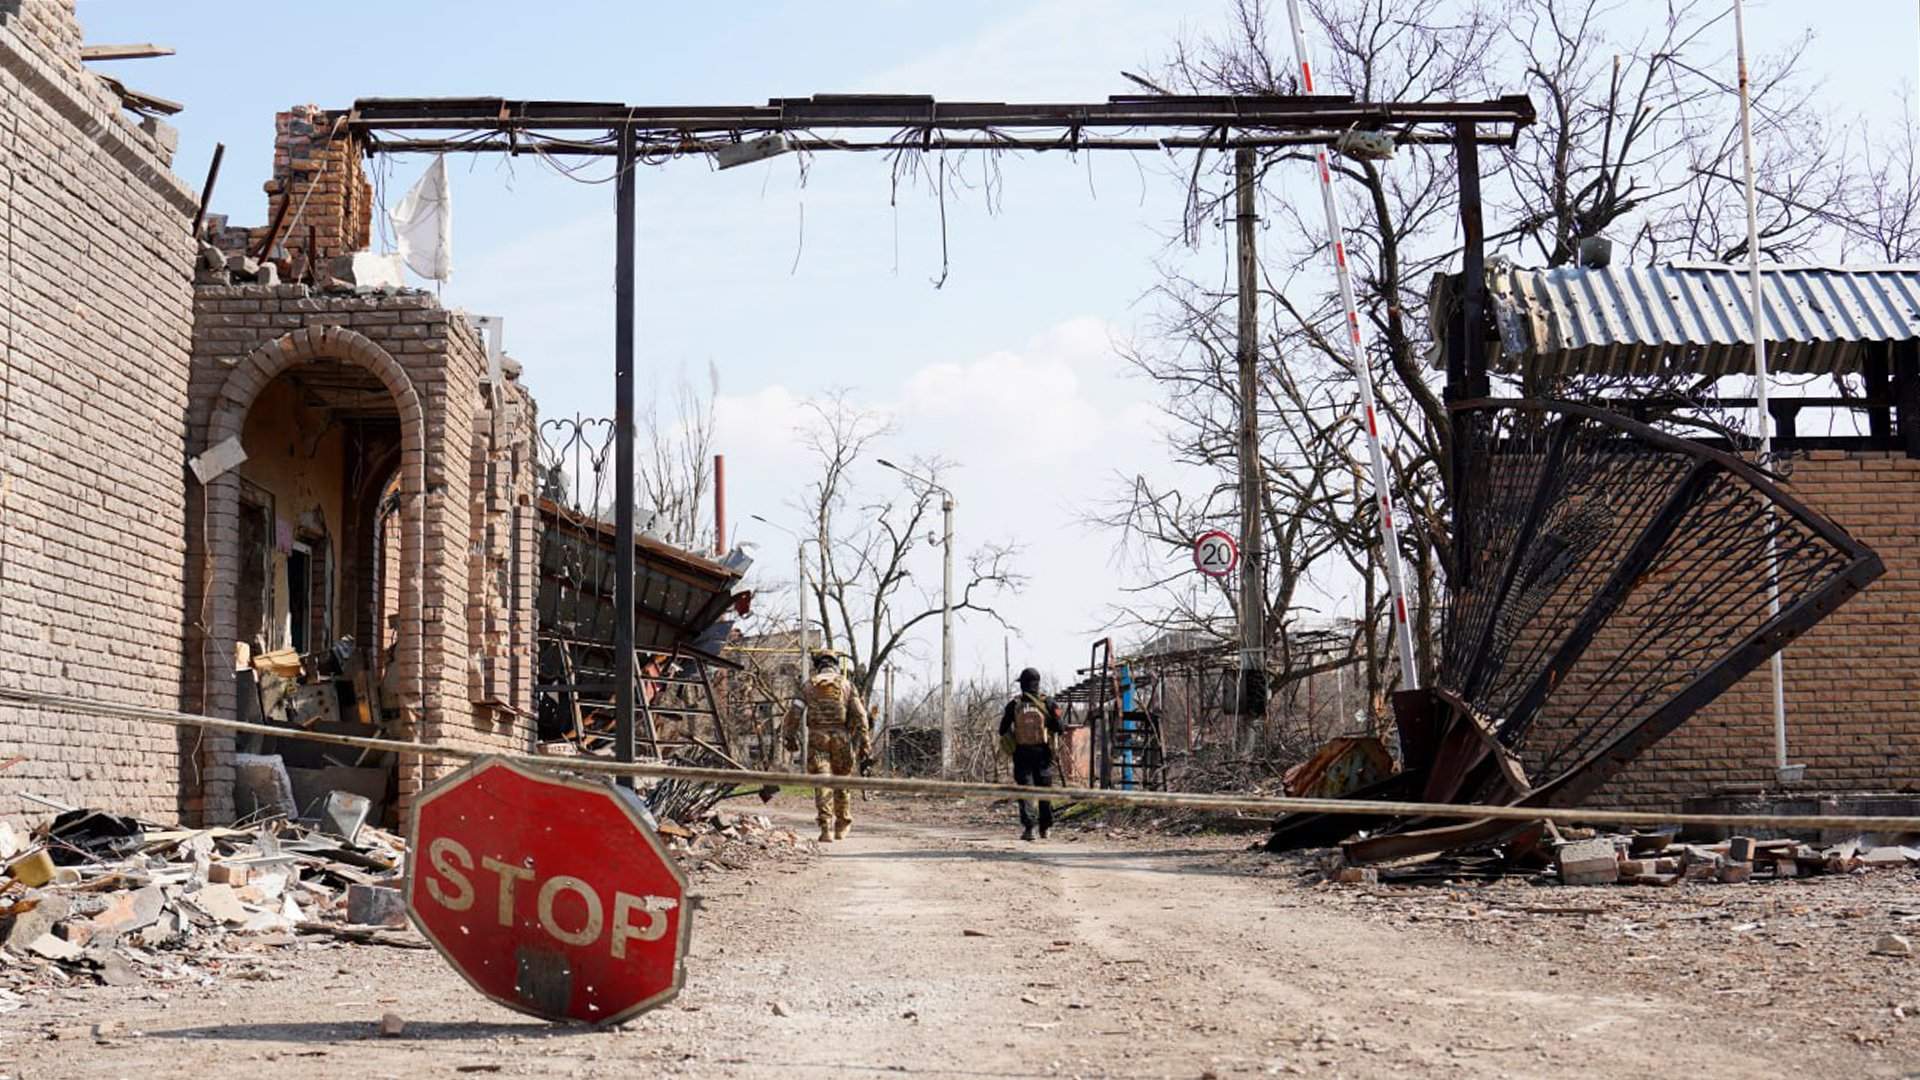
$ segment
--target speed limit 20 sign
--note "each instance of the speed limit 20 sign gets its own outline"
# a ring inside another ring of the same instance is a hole
[[[1196,539],[1194,547],[1194,560],[1196,568],[1202,572],[1215,577],[1224,577],[1233,571],[1237,565],[1238,557],[1237,547],[1232,537],[1226,532],[1215,530],[1204,534]]]

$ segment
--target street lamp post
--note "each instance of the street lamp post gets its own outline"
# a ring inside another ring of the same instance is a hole
[[[953,648],[952,615],[954,516],[956,501],[951,491],[939,483],[911,472],[885,459],[876,459],[879,464],[942,494],[943,536],[941,544],[943,551],[941,702],[942,732],[941,755],[941,776],[951,776],[953,771],[953,726],[952,686]]]

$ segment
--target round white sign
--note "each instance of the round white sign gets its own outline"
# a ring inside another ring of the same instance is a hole
[[[1196,568],[1202,572],[1217,577],[1224,577],[1233,571],[1238,561],[1238,551],[1234,539],[1226,532],[1215,530],[1204,534],[1196,539],[1194,547],[1194,560]]]

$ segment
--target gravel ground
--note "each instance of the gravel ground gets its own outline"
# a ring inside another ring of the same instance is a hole
[[[0,1018],[0,1073],[8,1077],[269,1077],[580,1076],[811,1077],[1238,1076],[1604,1077],[1920,1076],[1915,959],[1872,956],[1874,940],[1920,910],[1912,872],[1762,885],[1574,889],[1517,884],[1403,887],[1335,886],[1311,881],[1298,863],[1246,852],[1247,838],[1061,828],[1046,845],[1018,842],[1009,809],[874,799],[853,838],[812,853],[776,847],[712,860],[695,875],[701,894],[687,988],[677,1001],[616,1031],[552,1028],[480,1000],[433,953],[301,941],[237,953],[210,986],[52,989]],[[408,1022],[401,1036],[379,1038],[374,1025],[389,1010]],[[785,822],[803,822],[802,800],[784,797],[770,810]]]

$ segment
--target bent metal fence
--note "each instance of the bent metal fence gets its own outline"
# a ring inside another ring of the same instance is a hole
[[[539,548],[537,719],[542,740],[570,742],[583,753],[619,755],[615,692],[621,669],[616,652],[616,530],[611,520],[613,421],[575,416],[544,421],[540,430],[541,491],[538,502],[542,526]],[[634,695],[637,717],[630,754],[694,765],[736,768],[724,704],[713,669],[738,667],[719,655],[728,626],[721,618],[736,601],[731,591],[741,578],[741,569],[668,544],[646,534],[644,521],[634,537]],[[649,807],[658,815],[686,818],[703,815],[727,792],[723,786],[668,779],[656,782],[648,793]]]
[[[1485,399],[1458,403],[1455,414],[1471,413],[1462,491],[1468,560],[1450,583],[1442,656],[1434,687],[1395,696],[1404,770],[1356,797],[1523,806],[1573,806],[1884,572],[1878,555],[1790,496],[1768,474],[1729,454],[1592,406],[1558,401]],[[1497,841],[1516,831],[1512,822],[1476,822],[1435,828],[1432,820],[1406,819],[1375,837],[1346,845],[1349,859],[1374,861]],[[1282,818],[1270,843],[1277,849],[1335,842],[1365,822],[1341,814]]]

